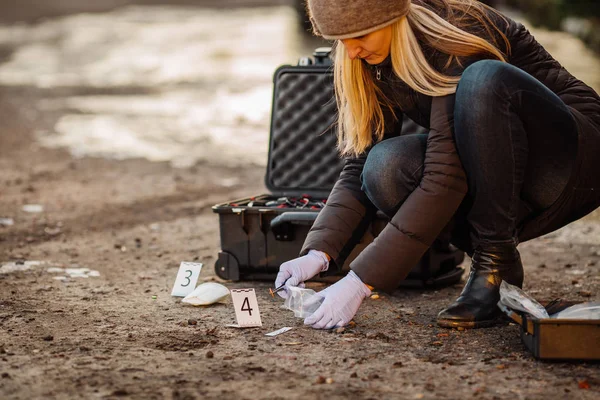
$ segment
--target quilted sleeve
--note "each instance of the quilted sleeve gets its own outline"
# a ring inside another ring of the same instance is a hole
[[[433,98],[431,116],[431,130],[428,138],[423,177],[419,185],[405,201],[380,234],[350,265],[351,269],[366,283],[384,291],[393,291],[417,263],[455,213],[467,192],[466,177],[456,150],[453,137],[453,119],[455,95]]]
[[[377,210],[362,190],[361,175],[371,147],[357,157],[348,157],[344,159],[344,166],[327,200],[326,206],[322,209],[310,230],[301,249],[300,256],[307,254],[310,249],[320,250],[326,253],[331,257],[330,266],[328,273],[334,273],[340,270],[349,254],[360,240],[374,217]],[[396,111],[397,120],[386,118],[386,132],[384,139],[399,135],[402,128],[402,112]]]

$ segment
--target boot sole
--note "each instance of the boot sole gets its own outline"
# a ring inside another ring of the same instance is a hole
[[[455,328],[474,329],[490,327],[494,326],[499,325],[504,322],[501,316],[495,319],[483,321],[462,321],[443,319],[439,319],[437,322],[438,326],[445,328]]]

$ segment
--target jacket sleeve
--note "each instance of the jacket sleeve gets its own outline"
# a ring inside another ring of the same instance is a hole
[[[358,257],[351,263],[350,268],[366,283],[384,291],[393,291],[417,263],[455,213],[467,192],[466,177],[456,150],[453,137],[454,95],[432,98],[431,129],[428,137],[423,177],[418,187],[412,192],[376,239],[364,249]]]
[[[348,256],[362,237],[374,217],[377,210],[370,200],[362,190],[361,175],[372,145],[358,157],[345,157],[343,168],[327,200],[326,205],[319,213],[308,234],[300,252],[300,256],[307,254],[310,249],[320,250],[328,254],[331,258],[328,274],[340,271]],[[386,133],[383,138],[399,136],[402,126],[402,115],[401,111],[396,111],[397,120],[386,116]]]

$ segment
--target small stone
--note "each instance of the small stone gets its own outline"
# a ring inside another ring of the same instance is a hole
[[[484,386],[480,386],[482,387],[476,387],[474,390],[474,395],[476,396],[481,393],[484,393],[486,391],[486,387]]]
[[[576,285],[580,282],[576,279],[574,279],[571,281],[572,285]]]
[[[457,330],[459,331],[463,331],[466,329],[463,327],[458,327]]]
[[[197,325],[198,321],[195,319],[188,319],[188,325]]]
[[[396,361],[393,365],[394,368],[399,368],[403,367],[403,363],[399,361],[397,363]]]
[[[11,218],[0,218],[0,226],[10,226],[14,225],[14,220]]]
[[[566,269],[572,268],[573,265],[569,263],[568,263],[564,265],[564,268],[568,268]]]
[[[206,358],[212,359],[214,356],[213,352],[212,351],[208,351],[206,354]]]
[[[339,334],[343,333],[345,330],[345,328],[344,327],[340,327],[336,329],[335,332]]]
[[[591,297],[592,295],[592,293],[590,291],[582,290],[578,292],[580,293],[579,294],[584,297]]]
[[[368,376],[369,380],[373,380],[378,379],[380,378],[378,374],[376,373],[372,373]]]
[[[55,338],[51,335],[47,335],[42,338],[45,341],[53,341],[54,339]]]
[[[542,268],[543,269],[547,267],[545,263],[541,263],[543,264],[540,264],[539,263],[538,268]]]
[[[10,374],[6,372],[5,372],[1,374],[2,378],[10,378]]]
[[[357,378],[358,376],[356,372],[353,372],[350,376],[350,378]]]
[[[48,227],[47,226],[44,230],[44,232],[50,236],[55,236],[60,234],[61,232],[61,228],[59,227],[52,228]]]
[[[324,384],[326,382],[326,378],[322,376],[321,376],[317,377],[317,378],[315,382],[317,384]]]
[[[506,365],[502,364],[498,364],[500,365],[496,365],[496,368],[500,370],[502,370],[506,369]]]
[[[447,333],[441,333],[437,334],[438,339],[440,337],[449,337],[449,334]]]
[[[378,294],[374,294],[370,296],[371,299],[376,300],[380,298],[380,296]]]
[[[329,384],[335,383],[334,382],[333,378],[328,377],[328,379],[327,377],[325,381],[328,385]]]
[[[433,344],[432,345],[438,346],[442,346],[444,344],[440,341],[435,341],[431,343]]]

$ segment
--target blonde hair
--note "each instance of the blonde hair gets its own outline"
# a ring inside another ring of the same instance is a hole
[[[412,89],[429,96],[442,96],[455,93],[460,76],[450,76],[438,71],[430,65],[421,47],[422,42],[449,56],[444,68],[449,67],[454,61],[460,65],[460,57],[479,55],[483,58],[491,58],[506,62],[507,55],[510,51],[510,45],[506,37],[493,23],[485,11],[493,9],[473,0],[427,0],[438,5],[438,10],[418,4],[419,0],[413,0],[407,16],[392,24],[391,55],[392,67],[395,74]],[[338,40],[335,45],[334,78],[338,108],[338,149],[342,155],[358,156],[372,144],[374,136],[378,141],[383,139],[385,127],[384,122],[384,108],[389,108],[393,114],[393,105],[376,86],[368,70],[360,59],[350,59],[343,44]],[[490,36],[490,41],[466,31],[469,27],[483,28],[482,36]],[[501,51],[494,37],[494,30],[501,37],[506,48],[506,53]],[[446,7],[446,19],[438,15],[439,7]],[[454,14],[458,11],[463,13],[458,19]]]

